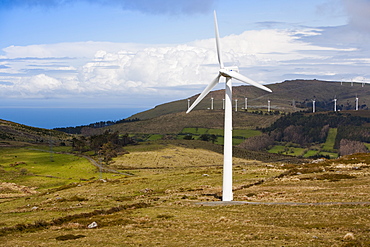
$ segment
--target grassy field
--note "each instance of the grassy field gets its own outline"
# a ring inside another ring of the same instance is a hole
[[[27,146],[29,147],[15,148],[0,148],[0,165],[1,181],[3,182],[20,183],[25,186],[36,188],[39,190],[44,190],[65,185],[74,182],[79,182],[82,180],[88,180],[99,176],[97,169],[90,162],[84,158],[69,154],[58,153],[62,151],[70,151],[70,148],[66,147],[53,147],[53,153],[50,153],[50,147],[46,146]]]
[[[322,149],[325,151],[331,152],[335,152],[334,147],[336,137],[337,133],[337,128],[330,128],[329,131],[326,141],[323,146]]]
[[[275,145],[269,150],[267,151],[270,153],[277,153],[289,155],[296,156],[301,156],[303,155],[305,150],[304,148],[294,147],[289,147],[281,145]]]
[[[319,152],[319,150],[308,150],[303,157],[305,157],[305,158],[317,155]]]
[[[208,206],[207,202],[216,202],[220,200],[222,179],[222,155],[202,148],[192,148],[181,145],[154,142],[127,147],[129,154],[116,158],[110,168],[133,173],[131,177],[106,173],[103,174],[104,181],[96,179],[85,181],[78,181],[78,177],[89,177],[96,174],[94,167],[88,168],[88,164],[71,156],[73,160],[55,161],[59,164],[69,164],[62,169],[54,171],[64,177],[74,176],[69,184],[48,189],[34,188],[34,192],[0,200],[0,246],[197,246],[370,246],[369,219],[370,205],[357,202],[370,202],[370,155],[355,155],[318,163],[293,164],[277,162],[264,163],[260,161],[234,158],[234,200],[261,204],[227,205]],[[51,174],[51,169],[44,169],[50,165],[48,153],[21,149],[1,151],[1,172],[16,175],[12,170],[19,166],[8,167],[16,161],[28,163],[27,168],[38,167],[40,174]],[[27,189],[39,183],[43,184],[43,177],[35,176],[29,179],[19,176],[16,181],[17,185]],[[98,227],[90,229],[86,226],[95,221]],[[4,176],[1,191],[12,190],[5,186]],[[72,173],[69,168],[72,164],[78,172]],[[62,159],[55,154],[55,160]],[[314,204],[327,202],[335,204]]]

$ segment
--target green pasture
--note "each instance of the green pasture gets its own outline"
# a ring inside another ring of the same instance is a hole
[[[0,170],[1,176],[0,181],[4,182],[21,183],[26,186],[35,187],[42,189],[46,189],[63,185],[73,182],[77,182],[83,180],[88,180],[92,178],[98,178],[99,176],[97,168],[92,165],[87,159],[70,154],[54,153],[47,152],[48,147],[29,148],[0,148]]]
[[[262,133],[262,132],[258,130],[248,129],[234,129],[233,132],[233,137],[238,137],[249,138],[255,136],[261,135]]]
[[[337,133],[337,128],[330,128],[329,131],[326,141],[323,145],[323,150],[331,152],[332,151],[334,151],[334,146]]]
[[[304,156],[305,158],[317,155],[319,152],[319,150],[309,150],[304,154],[303,158]]]
[[[327,155],[332,159],[337,158],[338,158],[338,153],[333,152],[329,152],[323,151],[319,153],[322,155],[328,156]]]
[[[270,153],[283,153],[285,151],[286,147],[282,145],[275,145],[270,149],[267,151]]]
[[[364,144],[370,151],[370,143],[364,143]]]
[[[305,150],[304,148],[296,147],[291,147],[280,145],[275,145],[269,150],[267,151],[270,153],[284,154],[294,156],[299,156],[303,155]]]
[[[163,135],[157,134],[153,134],[149,136],[147,140],[148,141],[150,141],[159,140],[163,138]]]

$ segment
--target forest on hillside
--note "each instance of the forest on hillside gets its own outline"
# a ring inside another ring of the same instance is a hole
[[[290,113],[280,118],[269,127],[261,129],[263,135],[250,138],[240,145],[241,147],[252,150],[263,150],[277,142],[284,143],[293,143],[303,148],[318,144],[323,144],[327,139],[329,130],[334,128],[337,132],[334,143],[334,149],[339,150],[340,155],[357,152],[368,152],[367,147],[362,143],[370,143],[370,118],[366,117],[354,116],[348,113],[333,112],[312,114],[314,113],[294,112],[296,113]]]
[[[115,124],[130,122],[140,121],[140,119],[136,118],[132,119],[124,119],[113,121],[101,121],[93,123],[87,125],[83,125],[72,127],[63,127],[55,128],[53,129],[59,131],[64,132],[70,134],[83,134],[83,131],[87,132],[91,131],[91,129],[103,128],[104,127],[111,126]]]
[[[370,118],[357,116],[353,116],[350,114],[343,114],[339,112],[334,112],[314,114],[309,114],[301,112],[294,112],[280,118],[274,123],[270,127],[262,129],[263,132],[267,133],[274,138],[275,141],[283,141],[296,143],[304,146],[305,145],[311,143],[323,143],[326,139],[329,128],[338,128],[337,138],[335,142],[335,146],[338,147],[340,140],[344,138],[364,142],[370,142],[370,128],[362,126],[370,122]]]

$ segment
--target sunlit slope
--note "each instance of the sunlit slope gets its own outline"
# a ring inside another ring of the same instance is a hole
[[[0,119],[0,137],[1,145],[4,146],[11,145],[15,145],[14,141],[15,142],[43,143],[49,143],[51,139],[54,144],[59,144],[61,142],[69,140],[70,136],[62,132],[28,126]],[[8,142],[11,141],[11,143]]]

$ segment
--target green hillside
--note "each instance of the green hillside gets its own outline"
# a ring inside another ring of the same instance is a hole
[[[16,145],[17,142],[24,142],[38,144],[48,144],[51,140],[55,146],[59,144],[68,142],[71,138],[70,136],[62,132],[53,130],[32,127],[4,120],[0,120],[0,138],[2,146],[12,145]]]

